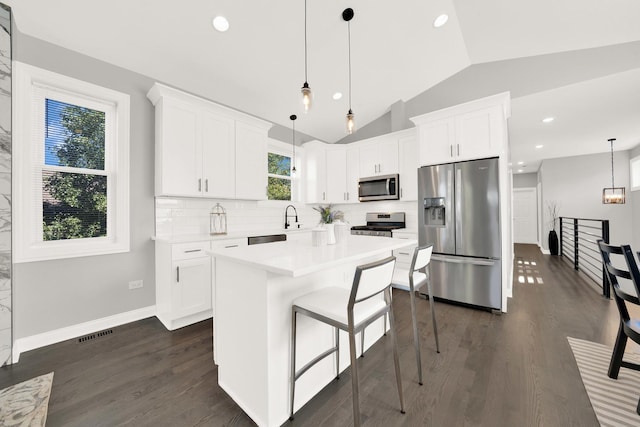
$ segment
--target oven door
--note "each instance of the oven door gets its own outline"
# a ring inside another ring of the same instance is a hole
[[[399,200],[399,174],[393,174],[389,175],[361,178],[359,181],[359,201],[393,200]]]

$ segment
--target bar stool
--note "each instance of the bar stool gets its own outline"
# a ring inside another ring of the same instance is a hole
[[[434,300],[430,278],[426,269],[430,262],[433,248],[433,245],[427,245],[415,248],[409,270],[398,268],[395,269],[392,280],[392,284],[401,285],[405,287],[409,286],[410,298],[410,304],[412,317],[415,349],[419,379],[419,384],[423,385],[422,377],[421,358],[420,346],[417,325],[417,320],[415,298],[415,292],[426,284],[429,297],[431,314],[435,340],[437,353],[440,353],[439,346],[436,320],[434,308]]]
[[[354,425],[360,427],[359,389],[355,335],[374,321],[388,313],[390,326],[390,335],[392,340],[396,379],[401,409],[401,413],[405,413],[398,355],[390,288],[396,258],[392,256],[383,260],[356,267],[355,275],[351,290],[337,287],[328,287],[302,296],[293,301],[292,309],[290,395],[290,420],[293,420],[295,387],[295,381],[315,364],[333,353],[336,353],[336,378],[339,378],[339,330],[347,331],[349,337]],[[335,333],[334,346],[311,360],[308,364],[296,371],[296,322],[297,314],[305,315],[334,327]],[[384,299],[377,297],[384,293]]]

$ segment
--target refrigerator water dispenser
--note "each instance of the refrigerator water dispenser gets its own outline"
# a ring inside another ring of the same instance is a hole
[[[445,217],[446,219],[445,210],[445,197],[437,197],[435,198],[426,198],[423,200],[424,208],[424,221],[426,226],[446,226]]]

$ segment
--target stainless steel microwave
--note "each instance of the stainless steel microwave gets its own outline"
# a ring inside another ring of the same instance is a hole
[[[364,178],[360,178],[358,187],[359,201],[395,200],[399,199],[399,174],[392,174],[390,175],[382,175]]]

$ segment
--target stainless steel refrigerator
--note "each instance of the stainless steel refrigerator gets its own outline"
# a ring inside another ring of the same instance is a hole
[[[430,272],[434,296],[440,298],[492,309],[500,310],[502,301],[501,266],[501,239],[498,158],[492,158],[422,167],[418,171],[419,207],[419,245],[434,244]]]

